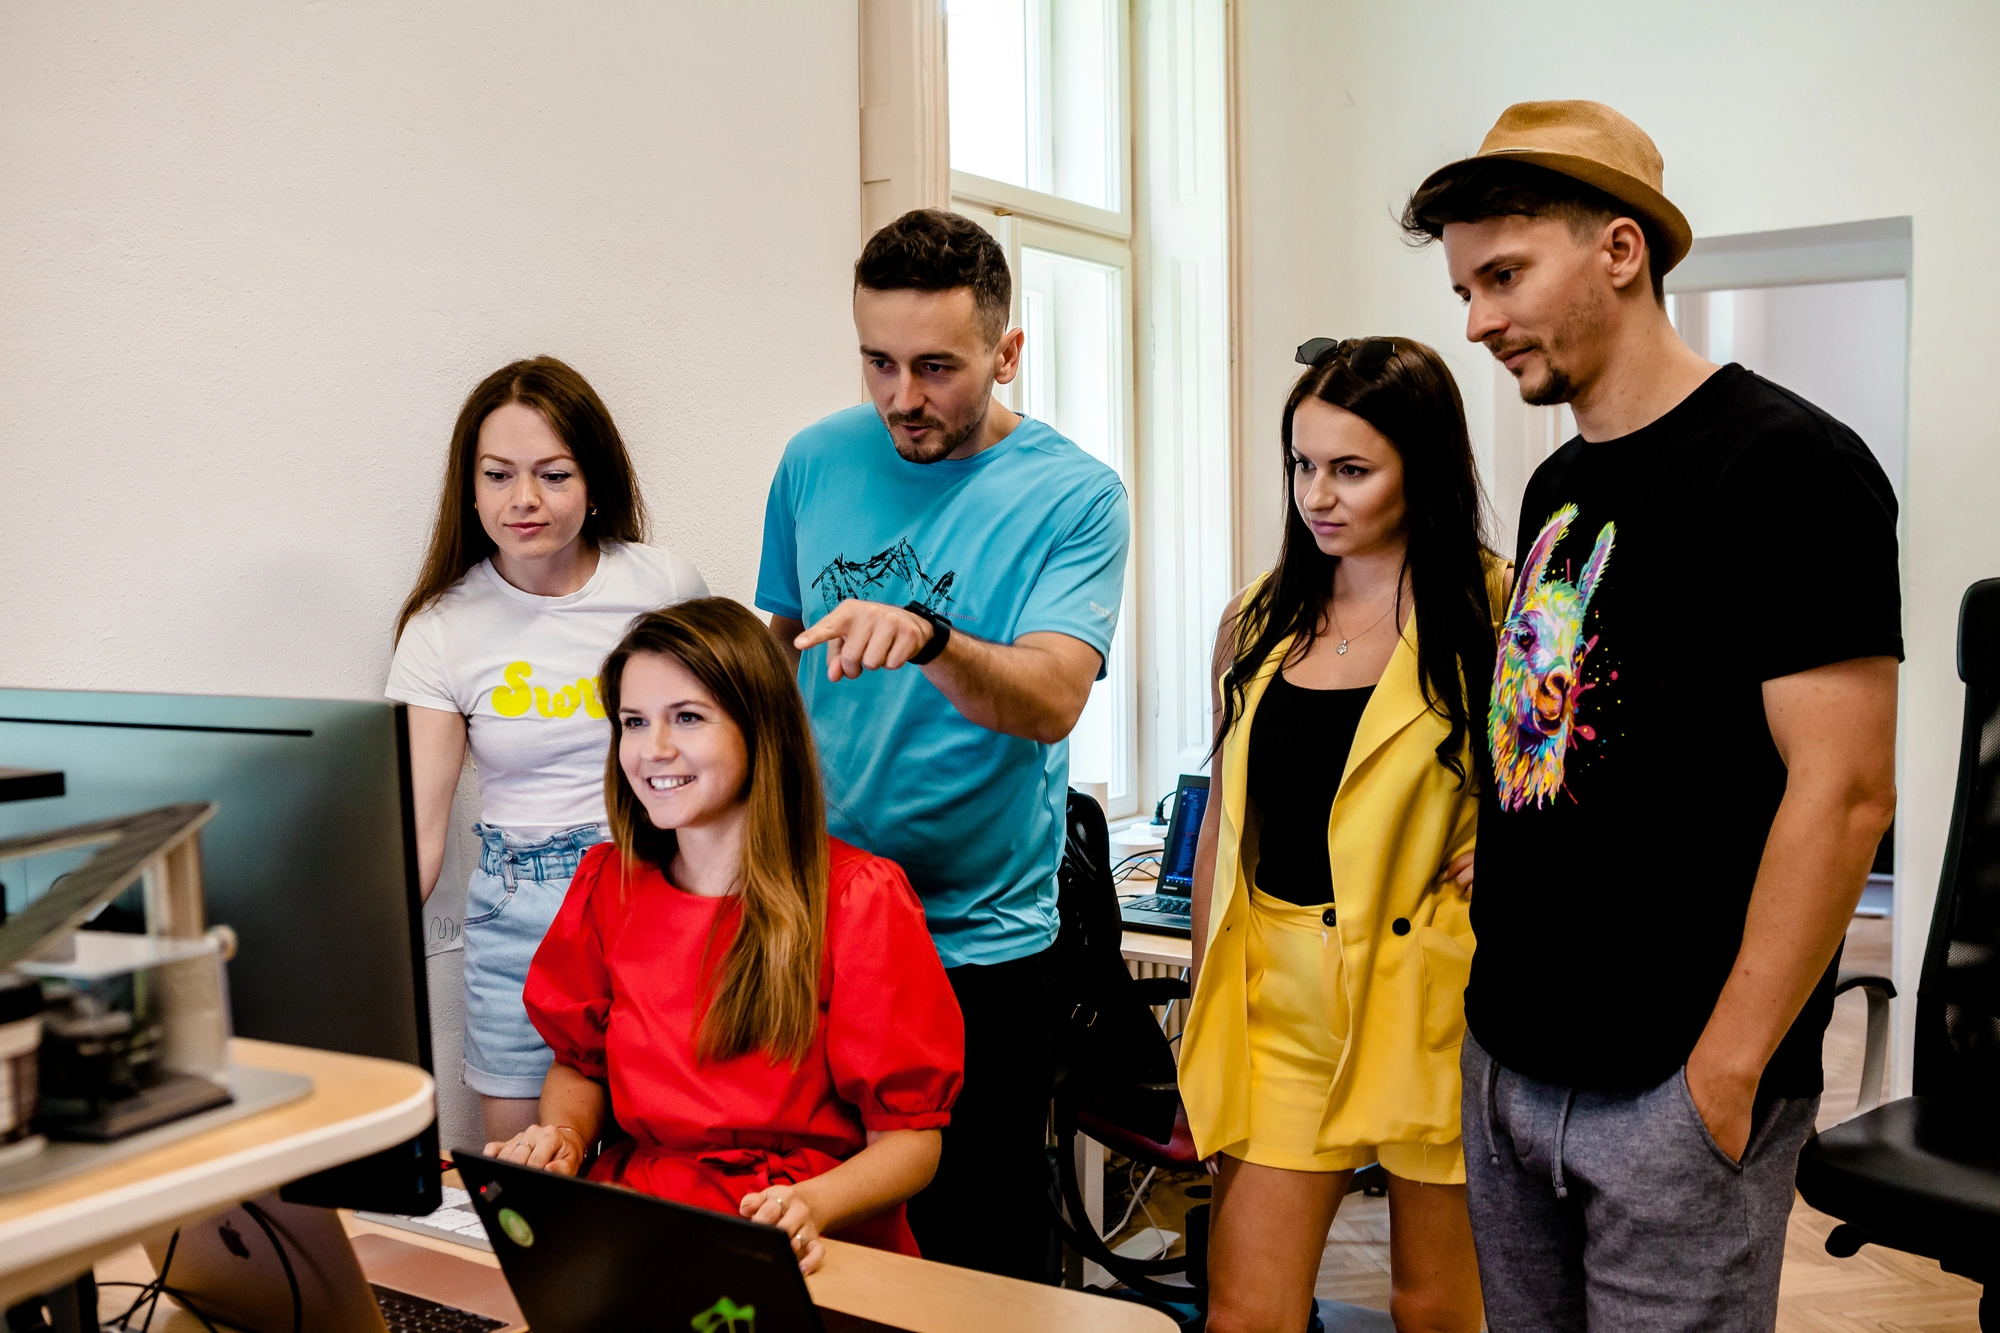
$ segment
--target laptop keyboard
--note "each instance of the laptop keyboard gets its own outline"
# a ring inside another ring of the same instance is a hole
[[[505,1326],[502,1321],[423,1299],[382,1286],[371,1284],[390,1333],[486,1333]]]
[[[1191,915],[1191,898],[1156,894],[1121,901],[1121,909],[1182,916]]]
[[[492,1247],[477,1214],[473,1211],[469,1195],[464,1189],[447,1185],[443,1186],[441,1206],[430,1214],[413,1216],[386,1214],[364,1211],[356,1213],[359,1217],[421,1234],[428,1234],[490,1252]]]

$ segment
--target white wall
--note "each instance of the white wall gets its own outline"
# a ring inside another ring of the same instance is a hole
[[[1666,157],[1666,189],[1704,236],[1909,215],[1914,219],[1904,551],[1908,661],[1903,677],[1897,945],[1899,987],[1912,997],[1948,824],[1962,694],[1952,666],[1957,605],[1968,582],[2000,572],[2000,528],[1991,519],[2000,488],[2000,421],[1991,410],[1990,315],[2000,304],[2000,273],[1968,258],[1964,239],[2000,211],[2000,86],[1990,74],[2000,56],[2000,8],[1978,2],[1886,6],[1843,0],[1683,3],[1656,12],[1539,0],[1503,7],[1453,0],[1420,6],[1253,3],[1234,7],[1240,370],[1245,400],[1247,466],[1257,469],[1239,510],[1268,559],[1278,534],[1277,416],[1294,373],[1290,352],[1306,336],[1396,332],[1432,341],[1455,366],[1480,449],[1491,449],[1494,379],[1485,352],[1463,341],[1463,315],[1446,282],[1441,253],[1403,248],[1392,218],[1411,189],[1435,167],[1471,152],[1506,104],[1531,98],[1590,97],[1616,105],[1650,132]]]
[[[0,528],[0,685],[378,697],[395,613],[420,559],[454,412],[479,378],[511,358],[545,352],[570,360],[596,385],[635,453],[661,541],[692,556],[718,591],[747,598],[753,586],[765,487],[790,432],[857,397],[847,292],[858,237],[856,20],[852,3],[612,4],[90,4],[30,0],[0,7],[0,429],[6,521]]]
[[[732,0],[732,4],[571,3],[109,4],[22,0],[0,9],[0,685],[376,698],[387,671],[393,616],[414,575],[434,508],[450,426],[470,387],[508,359],[545,352],[570,360],[601,392],[636,458],[660,541],[694,558],[716,591],[748,600],[754,584],[766,487],[785,439],[806,422],[858,399],[847,291],[859,234],[856,14],[852,0]],[[457,1083],[458,953],[430,959],[445,1142],[477,1142],[476,1114]],[[469,861],[458,846],[432,909],[455,918]]]

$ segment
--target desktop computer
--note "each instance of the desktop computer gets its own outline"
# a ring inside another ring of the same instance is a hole
[[[429,1024],[405,714],[401,705],[384,703],[0,689],[0,765],[62,772],[62,795],[0,804],[0,839],[183,802],[215,802],[219,809],[200,837],[207,921],[232,927],[240,944],[227,969],[234,1030],[240,1036],[401,1061],[431,1069]],[[285,1198],[295,1202],[423,1215],[443,1202],[435,1124],[411,1142],[286,1187]],[[60,855],[0,866],[6,910],[17,911],[70,867]],[[123,908],[115,901],[104,913],[114,919]]]

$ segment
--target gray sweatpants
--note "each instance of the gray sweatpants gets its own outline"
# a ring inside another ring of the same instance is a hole
[[[1462,1052],[1462,1116],[1470,1211],[1489,1328],[1494,1333],[1681,1331],[1708,1333],[1769,1333],[1775,1323],[1778,1289],[1798,1154],[1815,1121],[1819,1098],[1776,1100],[1762,1106],[1741,1164],[1732,1161],[1717,1147],[1699,1116],[1681,1071],[1649,1091],[1633,1094],[1597,1092],[1540,1082],[1499,1066],[1468,1034]]]

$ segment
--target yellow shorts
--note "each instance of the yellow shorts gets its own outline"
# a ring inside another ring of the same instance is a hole
[[[1349,1145],[1323,1144],[1318,1140],[1331,1085],[1343,1051],[1349,1019],[1338,930],[1322,924],[1323,907],[1300,907],[1251,888],[1246,945],[1251,1128],[1249,1139],[1223,1148],[1225,1154],[1254,1164],[1299,1171],[1334,1172],[1350,1170],[1378,1162],[1393,1175],[1420,1183],[1463,1184],[1466,1179],[1461,1139],[1448,1144],[1398,1143]]]

